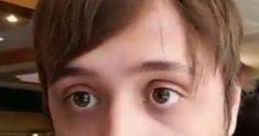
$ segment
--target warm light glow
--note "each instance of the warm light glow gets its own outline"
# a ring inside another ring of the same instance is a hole
[[[0,42],[3,42],[5,39],[2,37],[0,37]]]
[[[37,133],[32,133],[31,136],[39,136],[39,134]]]
[[[18,18],[14,15],[12,14],[8,16],[7,15],[6,20],[11,23],[15,23],[18,22]]]

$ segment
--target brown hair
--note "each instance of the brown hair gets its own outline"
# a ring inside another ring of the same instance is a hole
[[[38,5],[34,22],[34,41],[37,61],[39,68],[39,72],[43,87],[46,94],[48,85],[54,82],[55,75],[59,74],[59,69],[78,56],[95,48],[102,42],[111,37],[117,34],[134,21],[144,5],[151,1],[139,0],[41,0]],[[240,18],[237,10],[232,0],[205,0],[201,1],[193,0],[171,0],[172,4],[176,4],[182,17],[186,24],[186,31],[190,31],[187,36],[187,41],[196,43],[200,42],[203,44],[191,44],[189,48],[189,56],[196,71],[202,71],[198,67],[203,68],[202,64],[206,64],[210,63],[213,67],[221,70],[226,90],[226,97],[228,97],[232,86],[237,80],[238,76],[241,72],[241,64],[239,56],[240,41],[242,37],[242,28]]]

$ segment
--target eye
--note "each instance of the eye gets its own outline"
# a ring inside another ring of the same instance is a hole
[[[159,107],[167,107],[172,105],[178,102],[180,98],[181,97],[179,93],[176,93],[178,92],[174,90],[169,88],[163,87],[156,87],[158,88],[154,88],[151,92],[149,98],[151,102],[155,105]]]
[[[75,90],[74,93],[70,94],[68,97],[70,104],[76,108],[83,109],[90,109],[97,105],[98,101],[95,95],[94,95],[89,92],[85,90],[87,89],[79,89],[81,90],[77,89],[78,90],[73,89]]]

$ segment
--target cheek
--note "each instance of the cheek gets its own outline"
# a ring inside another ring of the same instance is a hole
[[[175,114],[167,118],[171,120],[167,120],[168,126],[175,126],[179,132],[183,132],[190,136],[197,135],[198,131],[200,136],[221,136],[225,135],[225,122],[224,107],[225,103],[224,98],[225,96],[223,87],[219,79],[217,79],[208,81],[199,87],[194,94],[193,98],[189,99],[182,100],[179,106],[174,111]]]
[[[85,136],[86,133],[89,136],[106,135],[104,134],[100,134],[106,131],[102,130],[103,128],[107,128],[107,126],[104,126],[105,119],[103,115],[100,114],[104,113],[103,111],[83,112],[79,114],[71,111],[61,102],[56,98],[54,98],[50,96],[49,99],[49,107],[53,124],[56,136]]]

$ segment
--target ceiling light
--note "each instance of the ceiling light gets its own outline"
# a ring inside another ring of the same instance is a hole
[[[4,37],[0,37],[0,42],[3,42],[5,40]]]
[[[14,76],[16,77],[16,78],[23,82],[32,83],[39,84],[40,83],[38,73],[30,73],[26,74],[23,74]]]
[[[32,133],[31,136],[39,136],[39,134],[37,133]]]
[[[15,23],[18,22],[18,18],[14,15],[12,14],[8,16],[7,15],[6,20],[11,23]]]

